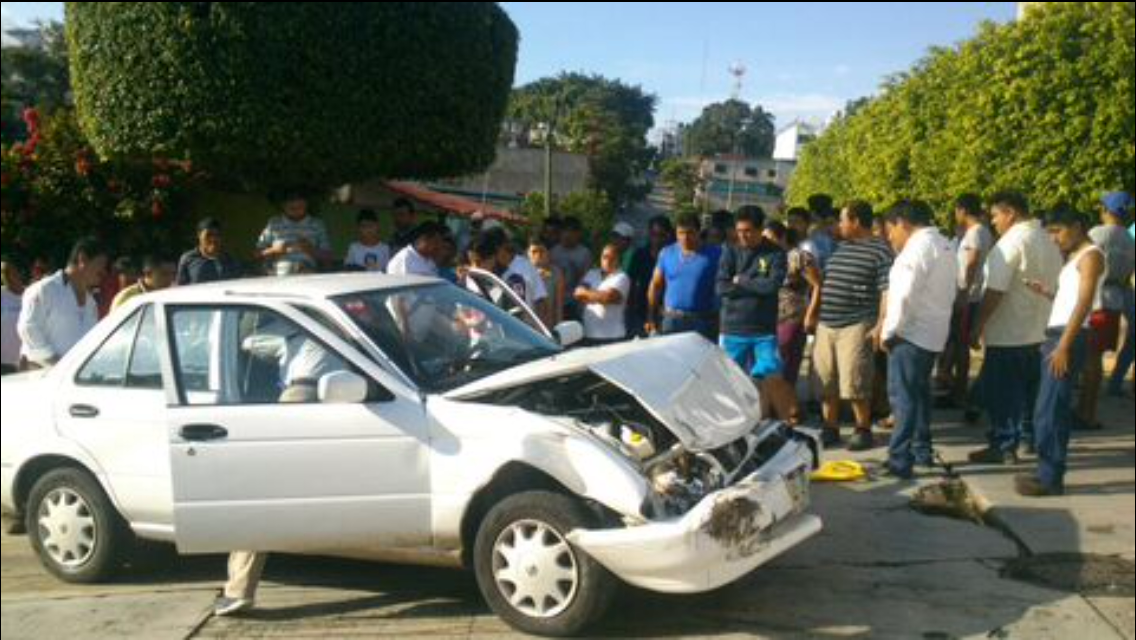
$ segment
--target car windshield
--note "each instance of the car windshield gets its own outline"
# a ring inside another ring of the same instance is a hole
[[[446,392],[515,366],[557,354],[562,350],[557,344],[477,295],[451,284],[425,286],[368,292],[338,297],[334,301],[379,348],[423,389],[430,392]]]

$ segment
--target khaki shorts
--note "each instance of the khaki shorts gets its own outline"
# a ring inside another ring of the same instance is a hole
[[[874,379],[874,355],[870,337],[873,326],[864,323],[838,329],[820,325],[817,330],[814,352],[814,365],[825,396],[829,398],[839,395],[842,400],[857,401],[872,399]]]

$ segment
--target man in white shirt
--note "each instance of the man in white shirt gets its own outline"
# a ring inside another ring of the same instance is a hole
[[[1036,284],[1050,291],[1055,290],[1063,264],[1061,252],[1039,221],[1032,217],[1026,197],[1015,193],[1002,193],[991,200],[992,223],[1001,238],[988,257],[986,268],[986,291],[975,330],[972,335],[972,348],[986,347],[986,354],[978,385],[980,399],[990,418],[990,447],[971,454],[970,461],[977,464],[1017,464],[1018,447],[1024,441],[1029,448],[1033,446],[1032,415],[1040,382],[1041,346],[1046,340],[1047,323],[1052,309],[1052,301],[1037,293],[1030,284]]]
[[[16,372],[19,367],[22,343],[17,330],[17,326],[22,306],[22,295],[25,289],[22,275],[17,267],[6,259],[0,262],[0,274],[2,274],[2,289],[0,293],[2,300],[2,330],[0,330],[0,345],[2,345],[2,360],[0,364],[3,376]]]
[[[630,277],[622,271],[620,248],[614,244],[609,244],[602,250],[600,268],[589,271],[582,280],[574,295],[575,300],[583,306],[583,320],[586,338],[590,344],[604,344],[625,340],[627,336],[626,310],[631,288]]]
[[[500,241],[498,245],[498,262],[501,269],[501,277],[505,282],[547,326],[551,320],[548,291],[543,279],[527,257],[516,251],[515,245],[504,231],[498,228],[485,232],[499,235]]]
[[[416,230],[414,241],[397,253],[387,266],[387,273],[391,275],[413,275],[431,277],[437,277],[439,272],[435,260],[438,254],[443,232],[442,226],[436,223],[429,222],[421,224]]]
[[[27,367],[35,369],[52,367],[67,354],[98,322],[98,304],[91,292],[105,279],[109,254],[98,241],[88,237],[76,243],[65,269],[34,284],[24,294],[22,314],[16,328],[23,343],[22,353]]]
[[[891,439],[887,472],[898,478],[911,479],[915,465],[929,467],[934,464],[931,428],[933,401],[932,377],[937,356],[945,347],[949,337],[953,306],[957,293],[958,262],[951,243],[934,226],[934,213],[927,204],[920,202],[901,202],[890,211],[887,218],[888,239],[897,255],[890,272],[890,286],[882,332],[882,342],[888,354],[888,391],[896,426]]]

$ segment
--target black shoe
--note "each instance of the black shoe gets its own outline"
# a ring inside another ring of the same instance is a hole
[[[1019,459],[1016,453],[1010,452],[1003,452],[994,448],[989,448],[971,453],[968,457],[969,461],[974,464],[1011,466],[1019,464]]]
[[[880,472],[879,477],[882,479],[889,479],[903,481],[912,481],[915,477],[914,472],[910,470],[905,472],[902,472],[896,469],[889,463],[884,465]]]
[[[1076,420],[1072,429],[1075,432],[1098,432],[1104,430],[1104,425],[1098,422],[1090,424],[1080,420]]]
[[[928,471],[932,471],[938,468],[938,465],[932,460],[917,460],[915,463],[915,468]]]
[[[981,413],[978,409],[972,408],[968,408],[964,414],[964,420],[967,424],[972,425],[976,425],[980,422],[981,418]]]
[[[1032,474],[1024,474],[1016,476],[1015,481],[1015,486],[1018,494],[1024,497],[1042,498],[1043,497],[1057,497],[1065,495],[1064,487],[1059,485],[1051,487],[1044,484]]]
[[[848,447],[848,451],[853,452],[862,452],[869,451],[877,447],[876,446],[872,432],[868,431],[857,430],[850,442]]]
[[[21,536],[26,535],[27,532],[25,524],[23,520],[19,518],[10,518],[6,516],[3,519],[3,532],[8,535],[13,536]]]
[[[822,431],[822,443],[825,449],[833,449],[839,447],[844,443],[840,435],[839,429],[825,428]]]

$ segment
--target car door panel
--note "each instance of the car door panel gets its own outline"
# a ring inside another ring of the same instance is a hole
[[[186,401],[169,410],[168,435],[174,484],[177,544],[184,553],[201,553],[240,550],[297,552],[390,545],[427,546],[432,542],[427,420],[419,397],[387,392],[379,401],[355,405],[293,404],[231,404],[220,406],[193,406],[192,401],[210,397],[212,386],[227,401],[240,392],[221,375],[197,371],[197,380],[209,380],[210,389],[184,389]],[[245,372],[247,354],[224,353],[248,342],[232,321],[218,320],[229,325],[196,332],[208,338],[210,352],[192,357]],[[361,370],[368,366],[352,348],[330,332],[279,305],[269,310],[318,340],[323,347]],[[218,439],[199,441],[194,438],[210,429],[185,431],[186,427],[217,427]],[[369,374],[382,383],[382,376],[369,369]],[[177,320],[171,335],[178,342]]]

